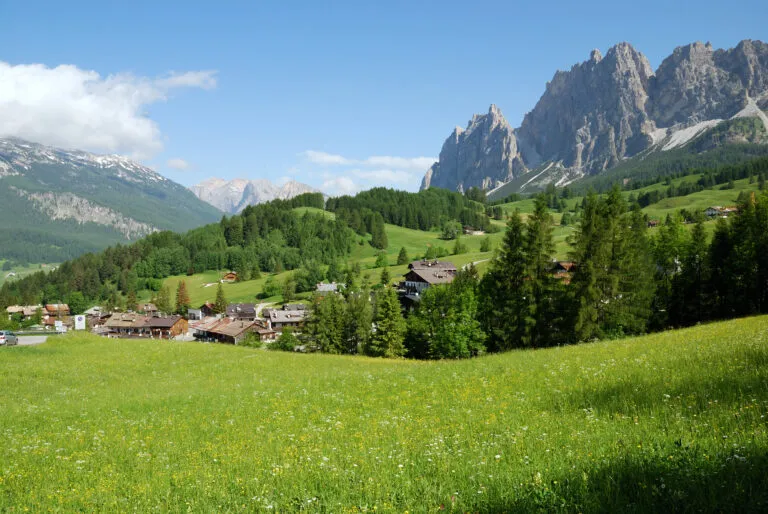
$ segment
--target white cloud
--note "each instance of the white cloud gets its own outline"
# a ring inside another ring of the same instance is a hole
[[[377,167],[393,169],[407,170],[417,172],[425,172],[437,159],[429,157],[418,157],[412,158],[389,156],[373,156],[362,159],[351,159],[340,155],[317,151],[312,150],[304,151],[305,158],[314,164],[318,164],[326,166],[348,166],[352,165],[368,167]]]
[[[159,78],[140,77],[130,74],[120,74],[103,77],[95,71],[84,70],[72,65],[61,65],[51,69],[43,64],[13,65],[0,61],[0,135],[14,136],[50,145],[101,152],[126,154],[138,159],[147,159],[163,149],[161,132],[157,124],[145,115],[148,105],[167,100],[171,91],[181,88],[213,89],[216,85],[215,71],[174,72]]]
[[[312,163],[324,165],[345,165],[352,164],[352,161],[341,156],[317,151],[309,150],[304,153],[305,157]]]
[[[387,168],[402,169],[406,169],[415,171],[424,172],[437,161],[437,159],[428,157],[404,158],[402,157],[382,156],[373,156],[366,159],[364,163],[371,166],[379,166]]]
[[[339,176],[334,178],[326,180],[321,186],[321,190],[325,193],[332,196],[337,196],[356,193],[361,189],[353,180],[345,176]]]
[[[361,170],[357,169],[350,172],[358,177],[371,181],[389,183],[387,182],[398,183],[407,183],[413,180],[413,174],[407,172],[402,170],[381,169],[379,170]]]
[[[190,167],[189,163],[183,159],[179,158],[172,158],[167,161],[167,166],[174,169],[181,170],[185,170]]]

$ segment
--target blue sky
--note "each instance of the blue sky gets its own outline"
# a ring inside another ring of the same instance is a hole
[[[587,59],[593,47],[605,51],[616,42],[628,41],[647,56],[654,68],[677,46],[694,41],[709,41],[716,47],[732,47],[742,39],[767,39],[768,1],[697,2],[695,8],[668,2],[527,2],[332,2],[44,2],[9,0],[0,2],[0,119],[0,132],[64,146],[132,155],[182,184],[191,185],[210,177],[287,179],[293,178],[334,193],[380,185],[416,190],[429,158],[435,158],[454,125],[464,126],[470,117],[496,103],[514,127],[535,104],[554,72]]]

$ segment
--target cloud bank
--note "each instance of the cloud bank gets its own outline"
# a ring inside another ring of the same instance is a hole
[[[14,136],[49,145],[107,153],[120,153],[140,160],[149,158],[163,149],[161,132],[157,124],[146,116],[145,111],[151,104],[167,100],[172,91],[183,88],[211,89],[216,87],[216,73],[212,71],[173,72],[158,78],[143,77],[125,73],[103,77],[95,71],[84,70],[72,65],[62,65],[52,68],[41,64],[13,65],[0,61],[0,136]]]
[[[361,190],[377,186],[389,186],[401,189],[413,190],[417,188],[424,173],[438,159],[429,157],[418,157],[412,158],[392,156],[372,156],[362,159],[353,159],[341,155],[312,150],[306,150],[302,155],[308,163],[316,165],[323,169],[324,182],[321,189],[328,194],[333,195],[351,194]],[[329,172],[331,168],[337,169],[335,173]]]

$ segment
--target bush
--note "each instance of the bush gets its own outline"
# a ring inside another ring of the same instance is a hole
[[[293,329],[290,327],[285,327],[277,340],[268,345],[268,350],[287,351],[294,351],[295,347],[299,345],[300,341],[298,339],[293,333]]]

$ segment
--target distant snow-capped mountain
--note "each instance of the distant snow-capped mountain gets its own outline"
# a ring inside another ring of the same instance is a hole
[[[279,186],[266,179],[251,180],[243,179],[234,179],[229,181],[219,178],[211,178],[189,188],[197,197],[206,202],[229,214],[235,214],[240,212],[247,206],[266,202],[276,199],[289,199],[301,194],[318,191],[310,186],[293,180]]]
[[[0,138],[0,202],[4,213],[0,218],[0,258],[11,258],[28,262],[53,262],[65,260],[86,252],[99,250],[112,244],[135,240],[158,230],[184,231],[218,220],[221,212],[197,198],[185,187],[166,178],[149,168],[124,157],[116,155],[99,155],[77,150],[65,150],[15,138]]]

